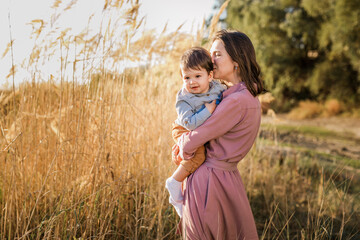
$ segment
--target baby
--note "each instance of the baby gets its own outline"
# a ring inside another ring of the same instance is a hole
[[[178,92],[176,100],[176,109],[178,117],[173,125],[172,135],[175,141],[184,133],[193,130],[205,122],[211,115],[220,101],[222,94],[226,87],[213,79],[213,65],[210,53],[202,47],[195,47],[186,51],[181,58],[180,65],[181,75],[184,83],[182,89]],[[193,158],[189,160],[183,160],[177,163],[178,167],[171,177],[166,180],[166,187],[170,193],[169,201],[175,208],[179,216],[182,217],[182,207],[183,201],[182,186],[182,182],[202,164],[205,160],[205,149],[203,145],[196,152]]]

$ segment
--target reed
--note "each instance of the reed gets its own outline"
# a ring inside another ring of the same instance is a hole
[[[164,187],[165,180],[175,168],[171,161],[171,123],[176,117],[174,106],[176,92],[182,86],[178,74],[178,59],[185,49],[206,42],[204,37],[215,30],[202,27],[195,36],[180,33],[181,28],[172,33],[163,32],[159,37],[153,32],[140,32],[143,20],[138,17],[139,2],[105,0],[103,23],[98,32],[91,32],[88,28],[75,36],[68,30],[54,28],[59,15],[52,15],[51,21],[39,20],[33,21],[35,43],[32,54],[24,62],[31,75],[30,81],[22,84],[16,89],[0,92],[1,131],[0,142],[0,239],[84,239],[88,238],[105,239],[179,239],[175,232],[179,217],[168,202],[168,195]],[[329,236],[337,236],[340,240],[346,225],[353,226],[353,211],[359,211],[359,205],[354,196],[347,191],[351,183],[348,178],[340,185],[335,184],[333,175],[327,176],[322,172],[307,172],[299,163],[300,159],[286,158],[285,163],[280,165],[278,156],[264,154],[261,146],[265,144],[262,139],[258,139],[256,146],[239,166],[247,189],[261,239],[325,239]],[[58,60],[59,75],[44,76],[44,59],[51,57]],[[53,4],[54,9],[68,11],[77,1],[66,3],[56,0]],[[120,71],[121,66],[127,61],[142,61],[144,65]],[[107,17],[113,11],[120,13],[111,16],[122,16],[113,20]],[[217,27],[214,20],[210,27]]]

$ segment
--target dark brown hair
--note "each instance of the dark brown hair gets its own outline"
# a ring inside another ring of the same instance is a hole
[[[216,34],[213,41],[218,40],[222,41],[228,54],[230,55],[231,59],[239,65],[239,74],[242,80],[245,84],[247,88],[253,96],[256,96],[264,91],[264,87],[262,79],[260,78],[261,70],[256,60],[255,50],[251,41],[247,35],[241,32],[232,30],[219,30]]]
[[[211,56],[209,52],[205,49],[201,47],[193,47],[186,51],[182,56],[180,61],[180,65],[182,68],[189,69],[195,69],[199,70],[202,68],[206,70],[209,75],[212,70],[213,72],[213,65]]]

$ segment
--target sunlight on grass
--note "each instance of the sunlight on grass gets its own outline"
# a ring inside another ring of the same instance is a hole
[[[179,219],[170,204],[164,186],[165,180],[175,168],[171,161],[171,123],[177,117],[174,106],[176,93],[182,84],[179,78],[179,58],[185,49],[198,44],[208,48],[210,43],[207,36],[218,28],[216,15],[210,29],[203,26],[195,36],[175,32],[158,36],[151,32],[142,33],[139,39],[131,39],[143,21],[137,18],[138,2],[130,1],[130,5],[123,5],[123,1],[111,1],[105,0],[104,9],[120,10],[126,21],[121,37],[112,35],[117,26],[109,23],[108,27],[90,35],[85,31],[82,36],[72,36],[62,29],[55,30],[45,40],[37,45],[26,63],[32,74],[32,80],[16,88],[0,92],[0,148],[0,239],[88,239],[180,239],[175,230]],[[354,181],[339,173],[339,169],[330,172],[318,163],[316,156],[285,155],[277,151],[266,152],[267,140],[260,136],[250,153],[239,165],[253,211],[259,235],[263,239],[320,239],[349,237],[358,233],[356,226],[360,220],[358,195],[352,193]],[[58,76],[41,77],[42,62],[53,50],[61,53]],[[279,127],[281,131],[297,131],[327,137],[336,137],[332,132],[304,127],[290,128]],[[124,60],[140,59],[145,56],[149,64],[116,72]],[[271,124],[262,126],[269,129],[270,134],[277,135],[277,130]],[[69,49],[76,46],[77,51],[71,59],[67,54]],[[313,163],[310,167],[302,167],[307,161]],[[36,33],[40,38],[42,32],[39,28]]]

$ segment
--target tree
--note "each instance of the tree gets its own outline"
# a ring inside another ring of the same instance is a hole
[[[356,0],[320,0],[316,1],[306,0],[232,0],[227,9],[227,16],[225,20],[228,28],[237,29],[247,34],[252,40],[257,53],[257,60],[262,68],[263,76],[267,89],[272,92],[279,101],[278,110],[287,110],[300,100],[309,99],[322,101],[328,98],[336,98],[352,105],[359,102],[360,84],[360,2]]]

